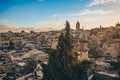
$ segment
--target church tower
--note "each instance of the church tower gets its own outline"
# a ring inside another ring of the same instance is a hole
[[[76,31],[79,32],[80,30],[80,25],[79,21],[77,21],[76,26]]]
[[[116,27],[120,27],[120,24],[119,21],[116,25]]]
[[[87,36],[83,31],[79,36],[78,45],[77,49],[78,48],[77,50],[78,54],[77,58],[79,61],[88,60],[88,41]]]

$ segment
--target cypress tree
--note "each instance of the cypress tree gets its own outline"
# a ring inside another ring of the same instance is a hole
[[[68,65],[72,64],[72,60],[74,60],[73,57],[74,57],[73,48],[73,42],[72,37],[70,31],[70,25],[68,21],[66,21],[65,32],[66,33],[63,33],[60,35],[58,44],[57,51],[58,58],[61,63],[62,64],[67,65],[70,64]]]
[[[69,53],[70,50],[71,52],[73,48],[73,42],[72,37],[70,33],[70,25],[68,21],[66,21],[66,25],[65,30],[66,30],[65,37],[66,49]]]
[[[51,79],[54,80],[63,80],[61,79],[66,80],[70,80],[72,79],[71,76],[72,78],[71,74],[72,70],[70,66],[72,64],[73,56],[72,54],[71,56],[71,53],[73,49],[73,44],[70,32],[70,25],[68,21],[66,21],[65,32],[66,33],[61,33],[61,35],[59,37],[58,46],[57,44],[57,49],[51,53],[50,54],[48,68],[48,73],[45,75],[51,75]]]
[[[57,44],[57,49],[50,53],[48,66],[48,70],[46,76],[47,76],[47,80],[87,80],[87,69],[85,65],[88,64],[88,62],[87,64],[86,61],[84,65],[84,62],[82,63],[77,63],[79,64],[75,63],[78,61],[75,58],[75,54],[76,54],[73,50],[73,42],[70,30],[70,25],[68,21],[66,21],[65,32],[60,34],[62,35],[59,36],[58,46]]]

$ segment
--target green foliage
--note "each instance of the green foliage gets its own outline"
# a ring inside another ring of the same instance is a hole
[[[36,64],[34,60],[33,59],[29,59],[26,65],[25,67],[24,65],[24,69],[20,72],[27,73],[33,72],[36,66]]]
[[[90,56],[94,57],[95,59],[99,58],[99,54],[97,50],[95,49],[97,48],[90,48],[89,52],[88,52]]]
[[[14,44],[12,40],[10,40],[9,43],[9,49],[12,50],[14,49]]]
[[[50,51],[49,49],[49,61],[47,66],[45,70],[47,72],[45,73],[44,74],[44,80],[87,80],[87,71],[89,67],[89,62],[85,61],[84,61],[80,63],[77,62],[76,56],[76,52],[73,52],[73,43],[72,38],[70,32],[70,26],[68,21],[66,21],[65,33],[63,33],[59,36],[59,40],[58,45],[56,50],[52,50]]]
[[[118,61],[116,62],[112,62],[110,63],[112,67],[111,68],[112,70],[117,71],[117,72],[119,76],[118,75],[119,80],[120,80],[120,56],[118,56]]]
[[[69,52],[72,51],[73,47],[73,42],[72,37],[70,33],[70,25],[68,21],[66,21],[65,33],[62,33],[59,38],[58,46],[58,50],[65,52]]]
[[[70,33],[70,25],[68,21],[66,21],[65,33],[63,35],[63,33],[60,35],[58,44],[57,49],[57,53],[56,51],[57,55],[58,56],[56,56],[59,61],[57,61],[61,63],[59,64],[70,65],[73,61],[71,60],[75,60],[72,58],[74,58],[73,45],[72,37]]]
[[[16,75],[17,72],[15,67],[13,67],[10,69],[11,70],[6,73],[6,76],[3,77],[2,80],[16,80],[17,74]]]
[[[74,80],[88,80],[88,78],[87,74],[88,70],[91,66],[93,63],[89,61],[85,60],[86,61],[83,61],[73,66],[72,71],[73,69],[73,73],[75,77]]]

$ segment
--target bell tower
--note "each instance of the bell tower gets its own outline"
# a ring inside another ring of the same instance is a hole
[[[87,38],[87,36],[84,32],[79,35],[78,46],[78,54],[77,58],[79,61],[88,60],[88,50],[89,52],[88,46],[88,42],[89,42]]]
[[[80,25],[79,21],[77,21],[76,26],[76,31],[79,32],[80,30]]]

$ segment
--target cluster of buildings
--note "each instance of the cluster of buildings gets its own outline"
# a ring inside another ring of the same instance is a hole
[[[10,42],[11,40],[14,44],[14,49],[16,50],[18,50],[27,49],[25,50],[30,49],[34,49],[35,48],[40,49],[48,47],[51,47],[52,36],[54,37],[56,37],[56,36],[55,32],[57,31],[55,31],[51,32],[53,31],[50,32],[46,33],[48,32],[33,33],[28,33],[24,32],[16,33],[9,32],[5,33],[0,33],[0,49],[5,52],[9,52],[10,51],[9,46],[10,46]],[[52,33],[53,35],[51,36]],[[21,48],[23,49],[20,49]]]
[[[111,58],[117,58],[118,54],[119,56],[120,50],[120,26],[118,26],[119,24],[120,23],[116,24],[116,27],[112,27],[112,26],[108,28],[98,28],[91,30],[90,39],[91,39],[90,46],[88,47],[93,48],[94,48],[98,51],[98,55],[101,56],[105,57],[106,56],[107,58],[108,54]]]
[[[0,66],[4,66],[2,67],[0,67],[0,70],[7,68],[7,70],[5,70],[2,72],[0,72],[0,74],[4,73],[3,77],[4,76],[6,75],[8,69],[12,69],[8,66],[12,66],[11,65],[15,67],[19,66],[19,68],[18,70],[22,67],[26,65],[27,61],[27,59],[32,58],[36,60],[36,61],[40,61],[44,64],[47,64],[49,55],[44,52],[44,49],[49,48],[55,49],[57,48],[58,38],[61,33],[64,32],[64,28],[63,30],[57,31],[40,32],[36,32],[32,31],[29,33],[24,32],[26,31],[22,31],[18,33],[14,33],[10,31],[9,31],[5,33],[0,33],[0,57],[2,57],[1,59]],[[120,51],[120,26],[119,22],[115,27],[103,28],[100,25],[100,28],[96,28],[91,30],[85,30],[82,28],[81,27],[79,21],[76,24],[76,30],[71,29],[71,33],[73,37],[74,47],[74,51],[78,52],[77,53],[77,58],[79,61],[86,60],[90,60],[94,61],[96,65],[96,70],[94,71],[104,71],[110,67],[109,63],[106,63],[107,60],[116,60],[116,57],[119,55]],[[42,68],[40,64],[37,64],[37,67],[34,72],[37,75],[41,77],[42,76],[43,78],[43,74],[41,72]],[[27,75],[29,76],[33,75],[31,74]],[[24,78],[28,76],[26,76],[21,77]],[[97,55],[98,57],[96,58],[95,56]],[[3,57],[3,61],[2,59]],[[102,69],[101,67],[102,65]],[[109,71],[108,69],[107,71]],[[36,77],[35,75],[34,77]],[[36,72],[37,71],[39,72]]]

